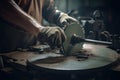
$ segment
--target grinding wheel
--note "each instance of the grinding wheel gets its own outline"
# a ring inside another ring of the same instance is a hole
[[[65,41],[63,45],[65,52],[66,55],[70,55],[76,53],[80,51],[81,48],[82,50],[83,42],[75,44],[74,47],[71,43],[70,45],[71,37],[75,34],[83,38],[84,38],[84,29],[79,25],[81,24],[75,23],[71,23],[73,24],[69,24],[66,28],[65,31],[66,37],[67,35],[67,40]]]

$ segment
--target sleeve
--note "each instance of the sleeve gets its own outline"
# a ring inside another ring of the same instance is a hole
[[[42,11],[43,13],[42,12],[43,16],[42,14],[43,18],[45,18],[48,22],[53,23],[60,26],[59,19],[62,12],[56,9],[54,4],[54,0],[45,0],[45,2],[43,3],[45,3]]]
[[[29,32],[35,35],[39,35],[38,34],[40,30],[39,29],[43,28],[37,21],[22,10],[14,1],[15,0],[2,0],[2,2],[0,2],[0,12],[1,10],[0,14],[0,18],[6,21],[7,22],[8,22],[16,26],[17,27]]]

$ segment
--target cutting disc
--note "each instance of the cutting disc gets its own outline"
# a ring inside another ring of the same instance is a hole
[[[63,45],[65,52],[66,55],[71,55],[78,52],[82,49],[83,43],[83,42],[75,44],[74,46],[70,43],[71,39],[71,37],[75,34],[83,38],[84,38],[84,30],[82,26],[81,28],[81,25],[77,23],[73,23],[69,25],[68,25],[65,30],[65,33],[67,37],[67,39],[63,44]]]

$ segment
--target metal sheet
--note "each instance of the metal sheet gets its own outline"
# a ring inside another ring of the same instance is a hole
[[[83,45],[83,50],[87,50],[87,53],[84,54],[93,54],[86,59],[78,58],[77,58],[74,56],[67,56],[67,57],[59,55],[60,54],[51,54],[53,53],[46,55],[48,54],[43,55],[45,54],[39,55],[39,56],[28,59],[28,66],[32,68],[38,67],[36,68],[41,69],[45,69],[59,71],[81,71],[81,72],[86,70],[97,69],[101,68],[102,66],[102,68],[110,65],[117,60],[118,56],[118,55],[115,51],[110,49],[103,45],[91,44],[86,43],[86,44]]]

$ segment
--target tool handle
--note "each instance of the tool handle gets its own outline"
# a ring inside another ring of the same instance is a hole
[[[74,44],[82,42],[86,42],[99,44],[110,45],[112,45],[112,42],[102,41],[89,39],[85,39],[75,34],[73,34],[73,36],[71,38],[71,42],[70,43],[74,45]]]
[[[95,40],[89,39],[84,39],[85,42],[95,43],[100,44],[108,45],[112,45],[112,42],[104,41]]]

